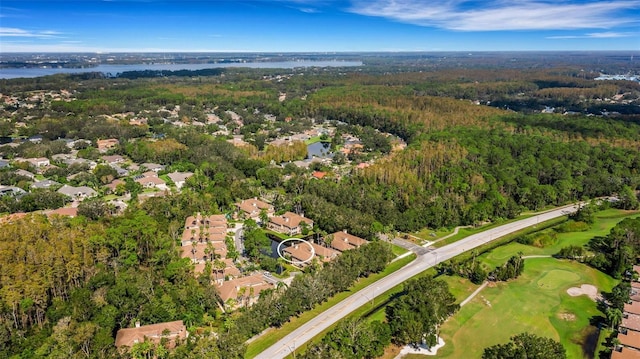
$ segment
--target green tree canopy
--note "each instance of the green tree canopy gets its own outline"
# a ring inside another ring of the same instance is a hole
[[[530,333],[522,333],[512,337],[510,342],[503,344],[499,344],[486,348],[483,353],[482,359],[518,359],[522,358],[533,359],[562,359],[567,357],[564,347],[558,342],[552,339],[538,336]]]

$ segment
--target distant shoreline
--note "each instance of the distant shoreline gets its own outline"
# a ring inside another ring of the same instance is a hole
[[[93,67],[76,68],[56,67],[42,67],[0,68],[0,79],[27,78],[31,78],[57,74],[69,74],[95,72],[103,73],[108,76],[115,76],[124,72],[149,70],[164,71],[191,70],[189,71],[220,68],[284,68],[289,69],[307,67],[355,67],[364,65],[361,61],[352,61],[325,60],[321,61],[291,61],[269,62],[235,62],[213,63],[188,64],[156,63],[123,64],[119,65],[113,64],[99,64]]]

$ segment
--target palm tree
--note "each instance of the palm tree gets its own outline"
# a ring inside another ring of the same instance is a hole
[[[279,280],[276,284],[276,289],[278,292],[282,292],[286,290],[288,287],[288,286],[284,281]]]
[[[623,314],[621,310],[617,308],[616,308],[611,307],[607,308],[605,313],[610,325],[611,329],[613,329],[616,327],[620,324],[622,320]]]
[[[268,222],[268,214],[266,210],[265,208],[261,209],[259,214],[259,218],[261,222],[261,227],[264,228],[265,228]]]
[[[246,287],[242,287],[238,290],[239,300],[241,304],[245,301],[245,296],[247,289]]]
[[[334,236],[332,235],[328,235],[324,237],[324,240],[328,247],[331,247],[332,241],[333,243]]]
[[[278,274],[282,274],[284,270],[283,269],[283,265],[285,262],[285,260],[280,256],[276,259],[279,266],[279,270]]]
[[[621,345],[621,341],[616,337],[611,339],[611,344],[612,348],[614,351]]]
[[[218,279],[218,272],[222,272],[223,274],[225,267],[226,269],[226,263],[219,259],[215,259],[213,262],[213,268],[216,272],[216,282]]]

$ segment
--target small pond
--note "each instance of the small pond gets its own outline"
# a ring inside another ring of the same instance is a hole
[[[312,159],[314,156],[320,158],[329,158],[333,157],[333,153],[330,150],[330,142],[317,142],[307,146],[308,155],[306,159]]]

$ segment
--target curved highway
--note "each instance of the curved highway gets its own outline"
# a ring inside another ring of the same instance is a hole
[[[497,227],[470,236],[456,242],[421,255],[415,260],[404,267],[357,292],[335,305],[298,328],[255,357],[257,359],[281,359],[293,354],[298,347],[305,343],[333,324],[358,308],[372,301],[374,297],[383,293],[429,268],[458,255],[509,234],[551,219],[557,218],[577,211],[579,205],[569,205],[538,214],[534,216]]]

